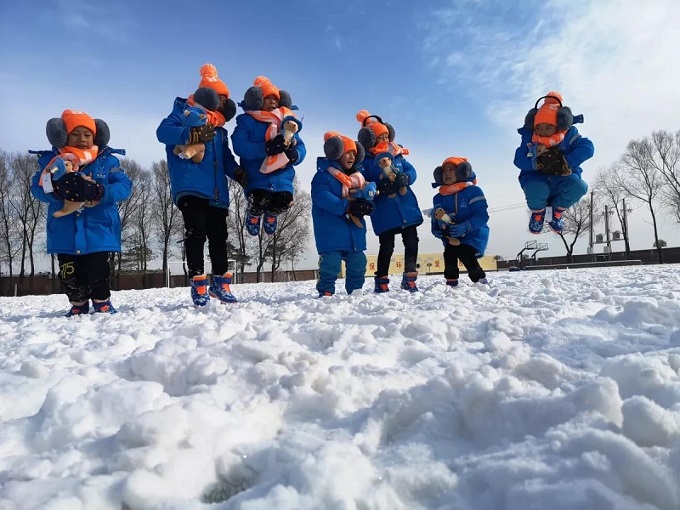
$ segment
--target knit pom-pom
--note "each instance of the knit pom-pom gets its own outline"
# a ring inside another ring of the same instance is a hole
[[[336,136],[338,137],[341,136],[339,132],[335,131],[329,131],[324,134],[324,141],[326,141],[330,138]]]
[[[363,123],[366,118],[370,116],[370,113],[366,110],[360,110],[356,115],[356,119],[361,123]]]
[[[546,94],[546,96],[553,96],[559,100],[559,101],[556,100],[552,97],[548,97],[545,99],[545,103],[548,104],[557,104],[562,102],[563,100],[562,96],[559,92],[555,91],[551,91]]]
[[[208,79],[215,79],[218,77],[218,73],[217,69],[214,65],[210,64],[204,64],[200,69],[200,74],[203,78]]]
[[[267,85],[271,85],[271,81],[265,76],[259,76],[255,78],[254,82],[254,86],[262,87]]]

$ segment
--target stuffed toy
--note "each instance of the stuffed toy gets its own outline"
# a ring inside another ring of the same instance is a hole
[[[173,153],[182,159],[190,159],[195,163],[200,163],[203,159],[205,155],[205,143],[201,143],[176,145],[173,151]],[[197,127],[204,126],[207,122],[207,115],[201,106],[189,106],[183,111],[182,123],[184,127]]]
[[[454,223],[451,217],[447,214],[443,208],[439,207],[433,211],[433,215],[436,220],[440,222],[439,224],[441,228],[444,233],[444,237],[448,237],[448,241],[450,245],[456,246],[460,245],[460,241],[456,238],[452,238],[448,236],[448,225],[452,224]]]
[[[388,153],[383,153],[376,156],[377,164],[381,169],[382,174],[381,181],[386,180],[387,182],[381,183],[381,186],[390,198],[395,198],[397,191],[401,195],[405,195],[407,192],[407,188],[403,181],[405,174],[401,176],[398,174],[402,174],[392,163],[392,156]]]
[[[351,201],[356,201],[361,200],[369,202],[372,204],[377,191],[377,187],[375,183],[371,182],[367,182],[363,187],[350,190],[350,196],[348,199]],[[363,227],[360,217],[354,215],[350,213],[347,213],[347,217],[359,228]]]
[[[45,178],[50,178],[51,188],[57,197],[64,199],[64,205],[61,210],[55,212],[52,216],[59,218],[80,210],[86,203],[101,199],[103,192],[103,187],[88,176],[79,171],[79,159],[71,154],[66,153],[56,157],[47,165],[43,173]],[[43,180],[43,186],[46,190],[50,187],[45,185]]]

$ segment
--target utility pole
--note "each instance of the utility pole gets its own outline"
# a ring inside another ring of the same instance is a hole
[[[609,214],[608,205],[605,205],[605,214],[604,212],[605,220],[605,229],[606,239],[607,259],[610,260],[611,258],[611,244],[609,226]]]
[[[629,211],[626,207],[625,197],[623,200],[622,198],[623,208],[623,232],[625,248],[625,253],[626,259],[630,259],[630,247],[628,233],[628,222],[627,215]]]
[[[594,197],[594,193],[595,192],[591,191],[590,202],[590,209],[589,213],[590,219],[589,245],[588,251],[591,256],[591,261],[595,261],[595,255],[593,247],[594,246],[593,237],[593,232],[594,228],[593,217]]]

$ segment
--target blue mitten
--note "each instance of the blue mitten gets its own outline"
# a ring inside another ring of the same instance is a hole
[[[448,226],[448,230],[449,236],[455,238],[462,237],[472,229],[472,227],[469,221],[464,221],[466,222],[456,224],[452,224]]]

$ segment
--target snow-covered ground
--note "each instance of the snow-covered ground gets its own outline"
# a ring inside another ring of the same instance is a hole
[[[339,280],[335,297],[317,299],[313,282],[234,285],[239,304],[198,310],[189,305],[188,288],[114,292],[118,314],[63,318],[67,305],[64,295],[0,299],[0,508],[65,510],[220,509],[390,509],[522,510],[527,509],[679,509],[680,499],[680,265],[490,274],[491,286],[472,285],[464,275],[458,289],[445,288],[442,277],[420,277],[420,294],[397,291],[375,296],[368,280],[363,295],[346,296]]]

